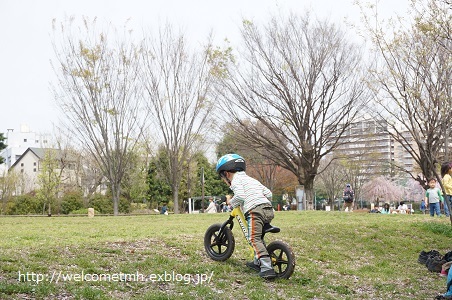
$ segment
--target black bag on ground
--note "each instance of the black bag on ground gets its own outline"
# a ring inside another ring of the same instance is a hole
[[[427,252],[425,251],[421,251],[418,258],[418,262],[425,265],[426,266],[428,266],[428,260],[435,257],[440,257],[441,259],[441,254],[436,250],[432,250]]]

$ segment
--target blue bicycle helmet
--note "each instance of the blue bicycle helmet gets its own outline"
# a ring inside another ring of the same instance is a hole
[[[223,171],[245,171],[246,169],[246,165],[245,161],[240,155],[236,154],[226,154],[219,159],[216,166],[216,172],[220,174]]]

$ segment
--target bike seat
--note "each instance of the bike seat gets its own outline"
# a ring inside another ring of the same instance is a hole
[[[264,235],[266,233],[276,233],[280,232],[280,228],[278,227],[273,226],[269,223],[265,223],[263,229],[263,231]]]

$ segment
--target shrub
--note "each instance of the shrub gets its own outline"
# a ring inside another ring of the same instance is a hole
[[[91,207],[101,214],[113,214],[113,203],[110,196],[107,196],[99,194],[95,194],[89,201],[89,207]]]
[[[44,207],[44,202],[37,197],[28,194],[26,195],[22,195],[14,197],[12,205],[9,208],[9,215],[15,215],[38,214],[42,214]]]
[[[130,213],[131,209],[131,205],[130,201],[125,198],[121,197],[119,203],[118,207],[118,211],[119,213],[123,213],[125,214]]]
[[[72,212],[80,209],[83,208],[83,201],[82,194],[79,192],[69,192],[62,197],[61,202],[61,213],[64,214],[68,214]]]
[[[112,196],[106,196],[98,194],[95,194],[89,201],[89,207],[90,207],[94,208],[96,212],[97,211],[102,214],[113,214],[113,201],[111,197]],[[118,212],[121,213],[130,213],[131,207],[130,201],[126,199],[121,197],[118,206]]]

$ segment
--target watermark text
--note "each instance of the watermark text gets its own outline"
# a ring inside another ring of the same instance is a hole
[[[46,274],[37,272],[19,271],[18,274],[18,281],[23,282],[30,282],[38,284],[44,282],[56,283],[61,282],[71,282],[69,281],[78,282],[176,282],[186,284],[192,283],[198,285],[209,284],[213,276],[213,271],[209,274],[200,273],[190,274],[189,273],[183,274],[175,272],[175,271],[159,273],[154,273],[145,275],[139,272],[131,273],[102,273],[98,274],[94,273],[86,273],[83,271],[80,273],[73,273],[58,271],[54,271],[50,274]]]

